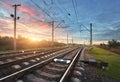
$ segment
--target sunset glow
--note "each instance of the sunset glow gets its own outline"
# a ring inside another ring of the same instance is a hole
[[[36,0],[34,2],[27,0],[0,0],[0,36],[12,36],[13,38],[14,24],[13,18],[9,17],[11,16],[9,15],[14,13],[14,8],[11,6],[14,4],[20,4],[22,5],[17,8],[17,16],[21,17],[19,18],[21,19],[17,20],[17,36],[21,36],[29,38],[33,40],[43,40],[43,39],[47,40],[51,40],[52,30],[52,26],[51,22],[52,22],[54,18],[55,24],[54,22],[55,32],[55,40],[58,41],[63,42],[61,41],[66,42],[67,35],[66,35],[68,31],[69,35],[68,37],[70,40],[73,36],[74,42],[79,43],[83,43],[86,39],[88,42],[90,37],[89,32],[84,31],[82,32],[81,33],[81,37],[79,31],[80,30],[87,30],[83,27],[80,27],[80,24],[84,24],[89,30],[89,24],[92,23],[93,23],[93,39],[95,43],[103,42],[112,39],[119,39],[118,35],[120,34],[119,29],[119,20],[120,14],[119,9],[111,6],[115,5],[113,6],[119,5],[119,2],[113,3],[115,4],[111,3],[108,6],[104,5],[104,8],[101,7],[102,6],[97,6],[97,8],[94,4],[92,9],[91,4],[85,5],[88,2],[84,1],[79,1],[77,2],[82,4],[78,6],[78,12],[80,15],[78,18],[79,21],[76,20],[75,12],[72,11],[74,11],[73,6],[68,0],[64,1],[55,0],[53,4],[52,5],[51,0],[50,1],[46,1],[46,3],[42,1]],[[104,2],[105,3],[107,3],[107,1],[101,1],[91,0],[92,2],[97,4],[100,5]],[[106,19],[110,19],[112,21],[111,23]],[[100,10],[100,11],[96,13],[94,12],[98,10]],[[102,12],[105,10],[103,9],[106,8],[106,12]],[[101,39],[102,36],[106,36],[105,37]],[[60,7],[60,6],[62,2],[62,7]],[[116,14],[115,14],[111,12],[116,12]],[[109,9],[109,7],[112,8],[114,9]],[[110,14],[110,13],[112,13],[111,17]],[[112,35],[111,33],[112,31],[113,33]],[[64,22],[60,22],[63,21],[64,19]],[[99,30],[97,29],[100,28]]]

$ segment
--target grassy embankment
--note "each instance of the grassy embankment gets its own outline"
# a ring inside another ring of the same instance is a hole
[[[120,54],[118,54],[111,52],[107,50],[102,49],[97,47],[92,47],[94,48],[89,49],[89,53],[92,54],[95,59],[103,61],[107,61],[109,64],[109,69],[107,70],[97,69],[97,71],[104,75],[115,79],[120,81]]]

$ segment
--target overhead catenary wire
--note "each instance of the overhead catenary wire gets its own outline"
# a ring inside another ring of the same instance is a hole
[[[49,17],[53,20],[54,20],[47,12],[40,7],[37,3],[32,0],[31,1],[36,7],[40,9]]]
[[[47,14],[48,10],[47,12],[44,10],[36,3],[32,0],[31,0],[32,2],[33,4],[34,2],[34,6],[35,5],[39,8],[43,10],[45,13],[46,14],[51,18],[53,19],[52,15],[51,17],[50,14],[50,10],[48,15],[48,12]],[[71,21],[71,19],[64,13],[60,7],[57,6],[57,8],[59,8],[60,12],[62,12],[63,13],[65,18],[68,19],[73,23],[73,21]],[[55,15],[53,16],[57,18]],[[55,9],[54,8],[54,10],[55,10]]]
[[[47,6],[48,6],[47,2],[44,0],[43,1],[43,3]]]
[[[67,13],[70,18],[71,16],[70,12],[68,12],[66,8],[63,6],[62,7],[63,9],[61,10],[63,10]],[[58,0],[59,3],[62,3],[60,1],[62,0]]]
[[[81,24],[81,26],[83,26],[86,30],[87,31],[89,32],[90,31],[85,25]]]
[[[57,20],[61,18],[62,19],[62,16],[60,16],[57,18],[56,14],[54,17],[51,15],[53,12],[49,11],[49,10],[46,10],[44,9],[45,8],[40,5],[38,3],[33,0],[30,1],[38,8],[40,8],[48,17],[50,17],[51,19],[57,19]],[[57,4],[56,8],[53,8],[54,12],[56,12],[57,7],[58,9],[61,9],[57,11],[58,13],[59,11],[62,12],[63,15],[64,15],[64,18],[67,18],[65,20],[68,19],[70,22],[73,22],[73,20],[70,19],[71,16],[67,15],[69,12],[66,10],[66,7],[64,7],[64,6],[60,7],[58,5],[60,5],[60,4]],[[77,18],[77,22],[80,22],[78,20],[79,15],[78,12],[77,12],[78,10],[77,10],[77,6],[76,3],[77,3],[76,0],[75,1],[74,0],[72,0],[74,4],[74,9],[76,11],[76,18]],[[44,1],[44,4],[48,5],[49,4],[49,2],[47,2],[46,0],[43,0]],[[87,30],[87,31],[90,30],[87,27],[83,25],[84,28]],[[55,4],[55,2],[53,3],[53,0],[50,0],[52,4]],[[60,25],[62,27],[62,26],[65,26],[62,24],[62,25]],[[72,27],[71,29],[73,29]],[[68,23],[65,23],[68,24]],[[52,13],[50,14],[50,13]],[[66,14],[66,13],[68,13]],[[47,2],[47,3],[46,2]],[[55,9],[55,10],[54,9]],[[69,19],[70,19],[70,20]]]
[[[34,3],[32,0],[31,1],[36,5],[37,5],[37,8],[38,6],[41,10],[41,7]],[[48,13],[47,12],[47,14],[48,14]]]
[[[56,4],[59,9],[61,13],[66,13],[64,15],[66,19],[69,19],[70,23],[74,24],[74,20],[71,20],[71,16],[72,16],[69,10],[69,13],[64,6],[61,7],[60,5],[56,3]],[[58,0],[58,3],[61,3],[60,0]]]
[[[55,15],[54,18],[50,15],[51,12],[50,12],[50,10],[49,11],[45,9],[44,9],[38,5],[38,4],[33,1],[33,0],[30,1],[38,8],[41,9],[48,17],[50,17],[52,20],[56,20],[54,19],[55,18]],[[44,0],[44,5],[45,3],[47,4],[46,1]],[[51,3],[53,5],[53,2],[51,1]],[[52,7],[51,7],[52,8]],[[46,10],[46,11],[45,10]],[[56,17],[57,18],[57,17]]]
[[[77,1],[75,0],[75,4],[77,15],[79,17],[78,9],[77,5],[78,7]],[[79,23],[79,20],[78,21]]]
[[[74,22],[67,16],[69,16],[68,13],[66,15],[65,13],[61,8],[61,6],[60,8],[56,2],[56,6],[60,12],[64,14],[64,17],[70,21],[72,23]]]
[[[42,9],[42,10],[45,14],[48,15],[51,19],[54,20],[54,18],[50,15],[51,12],[49,11],[46,12],[45,9],[43,10],[42,7],[39,6],[39,5],[32,0],[31,0],[33,4],[34,3],[34,5],[36,5],[36,7],[40,8],[40,9]],[[47,13],[47,12],[49,12]],[[44,1],[45,1],[45,0]],[[53,3],[52,3],[53,4]],[[49,14],[48,13],[49,13]],[[57,18],[57,17],[56,17]]]
[[[76,20],[79,27],[79,21],[78,21],[78,12],[77,12],[77,7],[76,6],[77,6],[77,3],[76,2],[74,2],[74,0],[72,0],[73,7],[75,12],[75,17],[76,17]],[[76,0],[75,0],[76,1]]]

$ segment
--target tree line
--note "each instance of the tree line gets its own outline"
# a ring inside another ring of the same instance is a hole
[[[106,43],[108,44],[101,43],[100,46],[107,46],[111,48],[120,48],[120,41],[113,39],[111,40],[110,40]]]
[[[19,37],[16,39],[17,48],[18,50],[23,49],[31,49],[36,48],[47,47],[51,47],[52,42],[50,41],[45,40],[39,41],[33,41],[28,38],[25,38],[21,36],[17,36]],[[13,37],[9,37],[7,36],[1,37],[0,35],[0,50],[13,50],[13,41],[14,41]],[[55,43],[54,41],[54,46],[61,46],[66,45],[64,43],[60,43],[56,41]]]

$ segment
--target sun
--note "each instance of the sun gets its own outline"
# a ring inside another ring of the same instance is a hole
[[[30,38],[31,41],[41,41],[41,39],[37,38]]]

